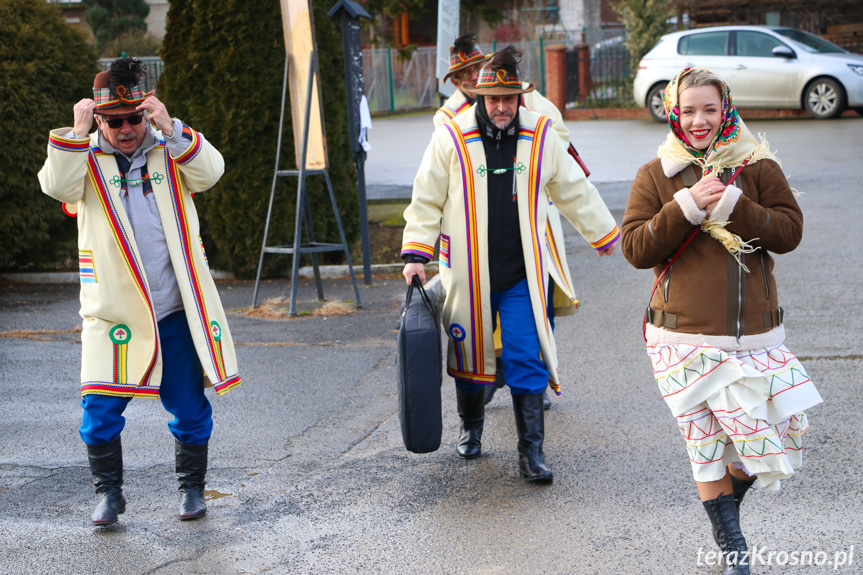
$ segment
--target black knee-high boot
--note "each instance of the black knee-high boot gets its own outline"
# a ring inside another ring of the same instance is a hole
[[[726,494],[712,500],[702,502],[718,538],[719,546],[723,554],[724,564],[722,575],[750,575],[749,564],[749,559],[746,542],[740,528],[738,511],[732,494]]]
[[[457,447],[458,455],[466,459],[473,459],[481,456],[481,439],[484,423],[484,408],[486,400],[486,389],[471,393],[466,392],[456,388],[457,407],[461,422],[460,438]]]
[[[100,526],[108,526],[117,522],[119,514],[125,513],[126,500],[122,492],[123,478],[123,465],[121,440],[119,437],[109,443],[98,445],[87,445],[88,457],[90,467],[97,493],[101,496],[100,500],[91,516],[92,524]]]
[[[512,394],[516,425],[518,436],[519,466],[520,474],[529,481],[535,483],[551,483],[553,479],[553,474],[545,462],[543,449],[544,435],[544,417],[543,394]]]
[[[182,495],[180,507],[180,519],[185,521],[200,518],[206,514],[207,508],[204,498],[205,479],[207,468],[208,444],[197,445],[185,444],[175,439],[175,453],[176,473],[180,484],[179,489]]]

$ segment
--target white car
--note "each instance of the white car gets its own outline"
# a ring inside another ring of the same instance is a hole
[[[863,115],[863,55],[850,53],[839,47],[810,33],[790,28],[759,26],[718,26],[675,32],[662,36],[655,46],[640,61],[633,88],[634,99],[638,105],[647,107],[654,119],[665,122],[662,92],[669,81],[683,68],[693,66],[709,68],[729,84],[735,104],[742,108],[763,108],[806,109],[814,118],[825,119],[837,117],[848,107]]]

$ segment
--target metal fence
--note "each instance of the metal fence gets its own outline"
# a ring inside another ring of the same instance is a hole
[[[372,113],[385,113],[438,106],[438,81],[435,76],[437,47],[418,47],[409,60],[402,58],[397,50],[387,48],[381,49],[363,49],[364,90]],[[522,42],[513,44],[522,50],[521,74],[524,78],[533,81],[541,88],[544,81],[544,56],[541,42]],[[491,53],[497,47],[493,44],[481,44],[484,53]]]
[[[437,82],[435,77],[436,51],[435,47],[421,47],[413,52],[412,57],[408,60],[401,58],[398,51],[389,49],[363,49],[363,61],[364,89],[372,113],[385,112],[430,107],[435,105],[437,93]]]
[[[616,36],[596,43],[585,50],[572,50],[566,52],[566,107],[606,107],[631,105],[632,99],[630,76],[630,56],[623,42],[623,36]],[[582,64],[582,56],[588,60]]]

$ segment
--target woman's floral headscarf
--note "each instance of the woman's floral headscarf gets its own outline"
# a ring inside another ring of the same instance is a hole
[[[696,71],[704,71],[704,68],[685,68],[670,81],[664,92],[663,97],[666,115],[670,131],[666,140],[659,148],[658,153],[659,158],[670,158],[684,166],[694,162],[702,167],[704,176],[721,174],[724,169],[738,167],[749,158],[749,164],[764,158],[777,159],[770,151],[766,141],[759,142],[746,127],[733,103],[729,87],[723,81],[721,123],[713,142],[704,150],[697,149],[689,143],[680,125],[679,88],[680,81],[687,75]]]
[[[688,74],[698,71],[707,71],[702,68],[685,68],[670,81],[663,95],[666,115],[670,131],[665,142],[658,148],[658,155],[663,161],[663,168],[667,175],[675,174],[694,162],[702,167],[702,177],[720,176],[726,168],[734,169],[746,163],[751,164],[766,157],[780,163],[771,151],[765,138],[760,134],[760,143],[746,127],[734,106],[728,85],[723,81],[721,124],[713,141],[705,150],[698,150],[688,142],[680,124],[679,93],[679,82]],[[726,229],[727,223],[706,218],[701,224],[701,229],[721,243],[736,260],[744,271],[749,272],[743,261],[743,254],[750,253],[758,249]],[[668,162],[670,170],[665,170]]]

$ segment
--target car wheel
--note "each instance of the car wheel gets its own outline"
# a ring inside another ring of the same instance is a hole
[[[855,108],[855,111],[858,115],[863,116],[863,107],[859,108]]]
[[[825,78],[818,78],[808,85],[804,94],[804,105],[809,114],[817,119],[830,119],[841,115],[845,108],[845,95],[844,90],[840,84],[832,79],[824,77]]]
[[[662,82],[656,84],[649,90],[646,101],[648,110],[652,118],[656,121],[664,124],[666,121],[665,111],[663,97],[663,92],[668,82]]]

